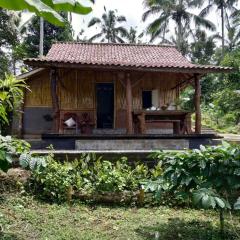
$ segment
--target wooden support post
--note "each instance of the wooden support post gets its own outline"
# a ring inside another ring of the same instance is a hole
[[[196,74],[194,75],[195,89],[195,97],[194,101],[195,107],[195,133],[197,134],[201,134],[201,109],[200,105],[201,101],[201,92],[200,79],[198,75]]]
[[[132,110],[132,89],[131,82],[130,73],[127,73],[126,76],[126,124],[127,134],[132,134],[133,132],[133,127]]]
[[[51,89],[52,104],[53,112],[53,132],[58,133],[59,131],[60,116],[59,101],[57,93],[57,83],[58,79],[57,70],[55,69],[51,69],[50,73]]]

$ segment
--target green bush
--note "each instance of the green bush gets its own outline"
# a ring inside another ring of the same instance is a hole
[[[169,192],[177,198],[180,197],[182,201],[192,202],[198,206],[205,208],[214,208],[218,209],[220,214],[221,232],[223,232],[224,220],[223,213],[225,209],[240,209],[240,198],[237,199],[240,188],[240,147],[223,142],[223,145],[214,147],[207,147],[201,146],[201,150],[187,150],[183,152],[173,152],[169,153],[159,152],[152,155],[153,158],[159,160],[163,169],[163,175],[156,181],[151,181],[146,184],[145,188],[148,190],[155,191],[160,199],[164,192]]]
[[[81,193],[86,193],[90,194],[95,193],[118,192],[129,191],[133,192],[139,190],[142,182],[150,179],[154,180],[162,174],[161,169],[159,165],[150,170],[145,164],[136,164],[136,166],[131,167],[128,163],[126,157],[114,162],[107,161],[101,158],[97,158],[95,154],[84,154],[79,158],[72,162],[67,162],[61,163],[55,160],[53,156],[49,155],[43,162],[43,158],[37,165],[34,156],[31,160],[23,158],[24,166],[32,170],[32,178],[31,182],[33,185],[36,192],[41,193],[42,196],[48,199],[60,201],[66,200],[69,188],[72,187],[74,191]],[[30,164],[26,164],[27,161]]]
[[[22,153],[27,152],[29,152],[30,148],[30,144],[23,140],[21,140],[14,138],[10,136],[6,136],[6,137],[0,135],[0,170],[5,171],[9,170],[8,169],[11,165],[15,157],[19,157]]]

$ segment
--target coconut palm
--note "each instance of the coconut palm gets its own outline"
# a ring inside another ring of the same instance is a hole
[[[116,15],[116,11],[111,10],[107,12],[105,8],[105,11],[101,18],[102,19],[98,18],[95,17],[91,19],[88,25],[88,27],[97,26],[100,28],[100,32],[91,37],[89,40],[91,42],[98,39],[101,39],[101,43],[106,41],[109,43],[123,43],[125,42],[124,37],[128,36],[128,32],[126,28],[120,25],[121,23],[126,22],[126,18],[124,16],[120,16]]]
[[[214,62],[212,62],[215,51],[216,46],[216,42],[219,38],[220,36],[219,34],[215,34],[211,35],[207,34],[206,31],[204,31],[200,29],[196,29],[194,32],[195,37],[194,42],[191,43],[191,47],[190,56],[192,62],[199,64],[210,64]]]
[[[178,49],[182,50],[181,47],[186,40],[184,36],[186,32],[186,29],[190,29],[191,22],[194,22],[196,26],[202,26],[210,30],[215,30],[215,25],[211,22],[202,17],[190,12],[189,10],[201,6],[201,0],[144,0],[144,3],[146,10],[142,17],[143,21],[146,21],[149,17],[158,16],[147,26],[147,31],[151,36],[151,41],[155,40],[158,36],[162,38],[162,42],[166,42],[166,38],[165,36],[167,31],[169,30],[170,22],[174,23],[176,30],[176,44]]]
[[[144,33],[145,32],[143,32],[139,34],[137,32],[136,28],[130,27],[128,34],[126,37],[127,38],[127,42],[133,44],[140,43],[142,42],[141,39],[143,37]]]
[[[217,10],[220,11],[221,17],[221,29],[222,47],[222,52],[224,52],[225,36],[225,32],[226,20],[229,26],[229,16],[228,11],[232,12],[236,11],[236,7],[235,9],[234,4],[238,2],[238,0],[209,0],[208,3],[208,5],[201,11],[200,16],[203,17],[204,17],[209,14],[211,10],[215,7],[217,7]]]
[[[231,25],[227,27],[228,32],[227,35],[227,39],[226,37],[225,41],[227,44],[227,49],[230,51],[234,50],[235,48],[240,46],[240,30],[237,25]]]

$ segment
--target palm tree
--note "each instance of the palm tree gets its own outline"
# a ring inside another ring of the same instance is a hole
[[[143,32],[139,34],[137,34],[137,32],[136,28],[130,27],[130,29],[127,36],[126,36],[128,44],[129,43],[134,44],[141,43],[141,38],[143,37],[144,33],[145,32]]]
[[[235,48],[240,46],[240,30],[237,25],[230,25],[232,26],[228,26],[227,29],[228,30],[227,39],[225,39],[225,41],[227,44],[227,49],[230,51],[234,50]]]
[[[91,19],[88,25],[88,27],[92,27],[92,26],[96,25],[100,27],[100,32],[91,37],[89,40],[91,42],[97,39],[101,38],[101,42],[105,42],[106,41],[109,43],[122,43],[126,42],[122,39],[128,35],[128,33],[127,29],[122,26],[119,26],[120,23],[126,22],[126,18],[123,16],[118,16],[116,15],[116,11],[111,10],[107,12],[105,8],[105,12],[102,16],[101,19],[95,17]]]
[[[204,17],[209,14],[210,11],[215,7],[217,7],[217,10],[220,11],[221,15],[221,29],[222,47],[222,53],[224,53],[225,34],[224,29],[225,31],[225,24],[226,26],[225,20],[226,20],[228,24],[229,20],[228,11],[232,12],[237,10],[236,9],[234,6],[235,2],[236,4],[238,0],[208,0],[209,4],[201,11],[200,16],[203,17]]]
[[[166,36],[165,38],[166,33],[169,29],[170,22],[174,23],[176,30],[176,44],[178,49],[182,50],[181,47],[186,40],[184,37],[187,28],[189,31],[191,22],[193,22],[198,26],[202,26],[210,30],[215,30],[215,25],[211,22],[202,17],[192,13],[188,10],[193,8],[200,7],[201,3],[201,0],[144,0],[144,3],[146,10],[142,17],[143,21],[145,21],[150,17],[158,15],[147,27],[147,31],[151,36],[151,41],[155,40],[157,37],[161,37],[163,43],[166,42]]]
[[[194,32],[195,37],[194,42],[191,43],[191,50],[190,57],[192,62],[199,64],[211,64],[212,62],[215,51],[216,45],[216,40],[218,40],[220,36],[218,35],[220,34],[214,34],[209,36],[206,32],[200,29],[196,29]]]

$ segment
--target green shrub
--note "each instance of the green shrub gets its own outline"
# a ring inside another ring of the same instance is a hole
[[[156,179],[162,172],[159,165],[154,168],[149,170],[145,164],[136,164],[136,166],[132,167],[127,163],[127,158],[122,158],[115,162],[107,161],[101,158],[97,158],[95,154],[83,154],[80,158],[70,163],[70,162],[61,163],[57,161],[50,154],[43,162],[43,159],[37,164],[34,156],[31,160],[24,158],[23,159],[24,166],[32,170],[32,182],[34,189],[44,197],[48,199],[60,201],[66,200],[68,188],[72,187],[74,191],[91,194],[92,193],[120,192],[127,191],[136,191],[140,189],[141,183],[149,179]]]
[[[69,187],[73,184],[74,175],[72,174],[73,170],[70,164],[62,164],[55,161],[53,161],[48,163],[47,168],[41,171],[38,169],[33,172],[33,178],[35,179],[35,183],[39,183],[36,189],[42,191],[42,196],[49,199],[50,200],[55,200],[59,201],[66,200],[67,196],[67,191]]]
[[[237,194],[239,194],[240,186],[240,147],[223,142],[223,145],[214,147],[207,147],[201,146],[201,150],[187,150],[183,152],[173,152],[169,153],[159,152],[152,155],[153,158],[159,160],[163,169],[163,175],[156,181],[149,182],[144,186],[148,190],[155,191],[160,199],[164,192],[169,192],[175,197],[188,202],[193,201],[198,206],[205,208],[215,208],[219,210],[220,214],[221,232],[223,232],[224,221],[223,212],[224,209],[240,209],[240,197],[236,202]]]
[[[0,135],[0,170],[7,171],[8,169],[11,165],[14,159],[14,157],[19,157],[22,153],[27,152],[29,152],[30,148],[30,144],[23,140],[15,139],[17,138],[12,138],[11,136],[7,136],[5,137]]]

